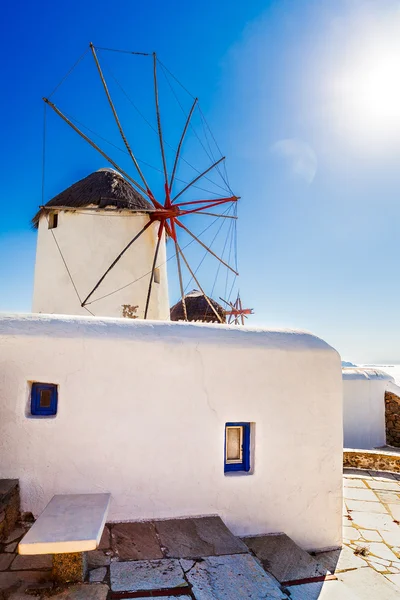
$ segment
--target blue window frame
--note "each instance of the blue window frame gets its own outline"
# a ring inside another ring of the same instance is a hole
[[[57,384],[51,384],[39,383],[33,382],[31,389],[31,415],[38,416],[53,416],[57,414],[58,395]]]
[[[231,422],[225,424],[225,445],[224,468],[224,472],[233,472],[237,471],[248,472],[250,471],[250,423],[241,422],[235,423]]]

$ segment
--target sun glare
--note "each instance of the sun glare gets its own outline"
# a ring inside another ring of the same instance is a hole
[[[333,69],[329,85],[331,96],[330,100],[335,114],[335,119],[340,130],[350,136],[353,142],[364,144],[368,140],[379,146],[396,143],[400,145],[400,22],[396,14],[396,19],[391,21],[369,23],[368,29],[361,32],[354,30],[349,43],[346,48],[341,49],[343,53]]]

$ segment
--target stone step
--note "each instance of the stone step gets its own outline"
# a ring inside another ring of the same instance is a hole
[[[0,479],[0,542],[4,542],[8,537],[14,528],[20,516],[20,506],[19,483],[17,479]]]
[[[304,580],[309,580],[322,579],[328,575],[330,575],[330,571],[325,567],[323,563],[310,556],[310,554],[298,546],[293,540],[283,533],[242,538],[248,547],[261,562],[265,570],[270,573],[283,585],[287,585]]]

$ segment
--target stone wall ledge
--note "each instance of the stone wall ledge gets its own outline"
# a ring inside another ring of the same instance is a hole
[[[344,449],[343,456],[343,465],[345,468],[368,469],[379,471],[387,471],[396,473],[400,473],[400,452],[398,448],[385,447],[381,449],[368,450],[360,449]]]

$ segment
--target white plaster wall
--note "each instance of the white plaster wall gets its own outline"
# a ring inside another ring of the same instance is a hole
[[[284,531],[306,549],[337,547],[341,542],[342,482],[342,388],[340,358],[334,349],[310,334],[212,325],[30,315],[0,317],[0,477],[17,477],[21,481],[22,509],[38,514],[55,493],[112,492],[111,521],[213,514],[219,514],[235,534],[242,535]],[[224,425],[234,420],[255,422],[254,474],[224,476]],[[29,396],[29,381],[53,382],[59,384],[59,410],[55,419],[28,419],[25,414]]]
[[[388,383],[393,379],[384,373],[367,369],[343,369],[343,416],[344,438],[344,448],[372,449],[386,444],[385,421],[385,393]]]
[[[148,214],[117,211],[110,216],[110,211],[80,209],[79,212],[59,211],[58,216],[58,227],[48,230],[48,223],[45,217],[40,218],[38,233],[34,283],[33,312],[55,314],[88,315],[87,311],[82,308],[54,239],[54,235],[64,257],[81,299],[84,300],[107,269],[123,249],[149,220]],[[152,267],[157,240],[158,223],[155,223],[132,245],[106,277],[89,301],[108,296],[101,300],[88,304],[87,308],[96,316],[122,317],[122,304],[139,305],[136,315],[143,318]],[[149,319],[169,319],[169,307],[165,240],[163,236],[159,251],[157,264],[160,268],[161,280],[159,284],[153,283],[152,292],[148,315]],[[116,293],[106,296],[136,279],[140,280]]]

